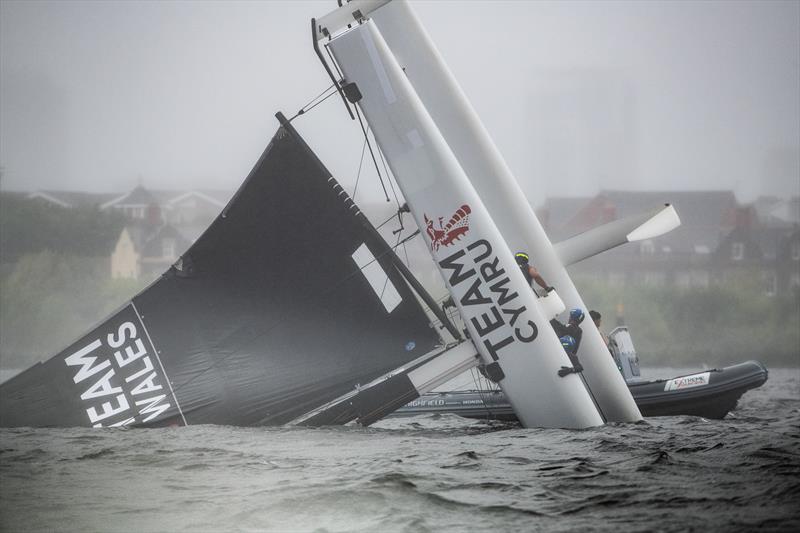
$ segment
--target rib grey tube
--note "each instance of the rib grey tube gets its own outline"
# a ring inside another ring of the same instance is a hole
[[[409,5],[404,0],[395,0],[371,13],[372,18],[395,56],[476,190],[512,251],[525,250],[547,281],[555,287],[568,308],[587,309],[525,196],[466,97]],[[616,368],[598,331],[589,321],[585,321],[579,356],[584,368],[583,375],[607,421],[638,421],[641,415],[622,377]]]

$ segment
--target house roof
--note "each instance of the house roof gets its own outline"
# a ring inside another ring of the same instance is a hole
[[[545,204],[549,218],[546,228],[551,239],[557,242],[612,220],[642,213],[668,203],[674,206],[682,222],[680,227],[654,240],[657,253],[667,250],[671,253],[701,253],[715,249],[722,235],[734,225],[737,203],[733,191],[626,191],[604,190],[593,198],[550,198]],[[625,246],[609,252],[617,255],[637,254],[636,246]]]
[[[594,198],[589,197],[554,197],[546,199],[543,205],[536,209],[536,213],[545,229],[550,237],[555,238],[550,233],[559,233],[569,220],[585,206],[589,204]]]
[[[616,206],[618,218],[635,214],[668,203],[673,205],[681,219],[682,225],[688,227],[731,227],[733,223],[731,210],[738,206],[734,193],[730,191],[671,191],[649,192],[615,191],[602,191],[600,195],[605,196]]]
[[[125,206],[130,206],[145,207],[150,205],[159,203],[150,191],[139,185],[129,192],[113,199],[103,204],[100,208],[105,209],[110,207]]]
[[[224,207],[231,198],[233,191],[214,189],[176,190],[150,190],[142,186],[138,186],[126,193],[97,193],[77,191],[51,190],[38,190],[27,193],[17,193],[30,199],[40,199],[67,208],[91,206],[99,206],[103,209],[113,206],[123,205],[130,206],[147,206],[153,204],[169,207],[187,198],[194,197],[219,207]]]
[[[733,191],[694,191],[642,193],[638,195],[620,191],[610,191],[605,193],[618,208],[618,217],[623,217],[668,203],[672,204],[681,219],[681,226],[670,232],[657,238],[657,250],[666,246],[674,253],[701,253],[705,250],[712,251],[717,247],[722,236],[734,226],[735,209],[738,205]]]
[[[41,199],[60,206],[68,208],[96,206],[101,205],[118,195],[111,193],[94,193],[75,191],[45,190],[38,190],[27,194],[27,198],[32,199]]]
[[[170,207],[188,198],[198,198],[211,204],[221,208],[225,206],[232,193],[225,191],[211,191],[193,190],[191,191],[182,191],[169,194],[162,194],[162,199],[167,206]],[[166,193],[169,191],[162,191],[162,193]]]
[[[208,189],[187,190],[153,190],[147,189],[140,185],[129,192],[121,195],[116,195],[100,207],[104,209],[113,206],[146,206],[154,204],[169,208],[184,199],[194,196],[219,207],[224,207],[232,196],[232,191]]]
[[[783,198],[779,198],[772,196],[764,196],[757,199],[753,204],[759,220],[762,224],[772,227],[791,227],[796,225],[800,225],[800,197]]]

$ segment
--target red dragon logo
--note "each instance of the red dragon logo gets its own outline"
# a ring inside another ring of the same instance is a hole
[[[442,246],[449,246],[469,231],[469,215],[471,212],[470,206],[464,204],[455,212],[446,225],[442,225],[444,217],[438,217],[438,229],[434,227],[434,222],[424,214],[424,219],[427,227],[426,230],[431,242],[431,250],[436,251]]]

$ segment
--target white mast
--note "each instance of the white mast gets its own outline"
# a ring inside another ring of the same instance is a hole
[[[602,419],[579,377],[573,373],[562,378],[556,374],[561,366],[569,366],[570,362],[515,262],[513,256],[477,193],[377,29],[370,20],[331,40],[329,45],[348,83],[355,83],[361,98],[359,103],[419,226],[425,231],[432,255],[465,321],[471,339],[487,364],[497,362],[506,376],[499,382],[525,427],[588,427],[602,424]]]

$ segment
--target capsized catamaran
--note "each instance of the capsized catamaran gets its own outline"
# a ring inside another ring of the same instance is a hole
[[[51,359],[38,364],[0,386],[0,426],[157,426],[204,423],[242,425],[371,423],[480,362],[493,371],[520,421],[527,427],[590,427],[608,420],[637,420],[641,417],[615,367],[610,377],[603,361],[592,362],[590,331],[580,348],[585,373],[558,377],[557,370],[570,363],[548,321],[564,308],[551,309],[555,297],[537,298],[513,260],[513,250],[526,249],[571,305],[584,307],[563,266],[625,242],[667,231],[679,223],[672,207],[597,229],[591,239],[579,236],[553,248],[478,119],[405,1],[355,0],[312,23],[314,46],[327,45],[345,78],[333,80],[343,97],[364,114],[463,320],[464,331],[455,328],[281,113],[279,130],[235,196],[200,239],[160,278],[99,326]]]

